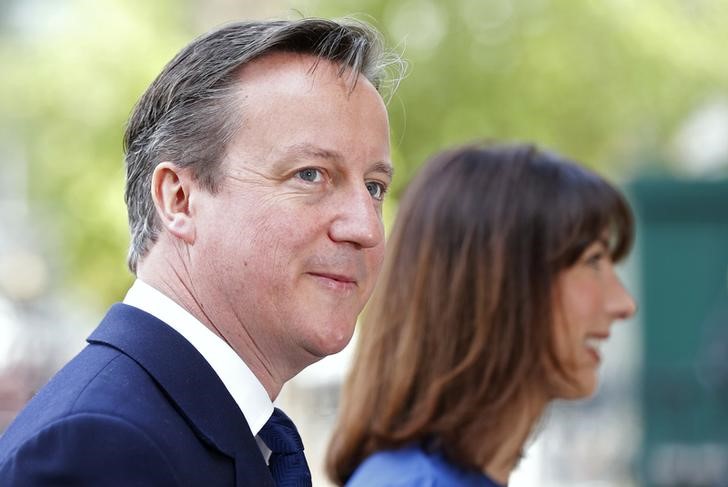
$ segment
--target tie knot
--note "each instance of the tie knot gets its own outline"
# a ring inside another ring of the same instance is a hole
[[[274,454],[289,454],[303,451],[303,445],[299,434],[294,424],[284,412],[276,407],[271,417],[259,432],[259,435]]]

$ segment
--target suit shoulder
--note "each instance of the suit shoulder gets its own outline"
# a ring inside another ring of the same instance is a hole
[[[118,416],[132,423],[135,412],[139,408],[138,401],[143,405],[163,396],[147,373],[129,357],[110,347],[97,345],[89,345],[60,370],[29,402],[0,438],[0,456],[9,449],[33,436],[50,425],[75,414],[84,413]],[[138,415],[142,416],[156,406],[149,404],[147,408],[142,408]]]
[[[16,446],[13,450],[5,452],[0,460],[0,484],[9,486],[22,485],[49,485],[59,482],[69,485],[129,485],[133,484],[166,485],[179,485],[172,468],[162,449],[139,427],[121,418],[97,413],[81,413],[67,416],[51,423],[37,433]]]

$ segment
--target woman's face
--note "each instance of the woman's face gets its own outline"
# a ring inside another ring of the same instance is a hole
[[[624,287],[615,272],[606,241],[599,240],[589,245],[574,265],[562,271],[556,278],[553,308],[554,316],[556,354],[567,376],[556,373],[552,374],[549,393],[555,398],[574,399],[589,396],[595,391],[597,383],[597,370],[601,361],[601,346],[608,339],[613,322],[633,315],[636,308],[634,300]]]

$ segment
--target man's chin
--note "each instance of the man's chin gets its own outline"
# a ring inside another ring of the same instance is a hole
[[[339,328],[340,333],[327,333],[318,337],[309,349],[310,353],[315,356],[317,361],[327,356],[333,355],[342,351],[351,341],[354,331],[355,323],[349,326]]]

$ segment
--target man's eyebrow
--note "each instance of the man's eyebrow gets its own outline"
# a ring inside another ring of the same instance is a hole
[[[301,157],[315,159],[329,159],[338,162],[344,160],[343,155],[337,151],[327,149],[306,143],[296,144],[286,148],[285,153],[287,157]]]
[[[330,160],[337,163],[343,163],[345,158],[340,152],[333,150],[327,149],[308,143],[290,145],[285,151],[285,159],[290,160],[290,159],[299,157],[307,159],[323,159]],[[380,161],[373,164],[369,170],[371,172],[381,172],[385,174],[391,179],[394,174],[394,168],[389,162]]]
[[[377,162],[371,167],[371,172],[381,172],[387,175],[391,180],[394,175],[394,169],[392,165],[388,163],[384,162]]]

